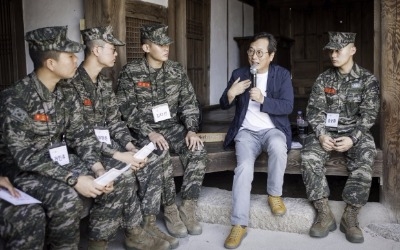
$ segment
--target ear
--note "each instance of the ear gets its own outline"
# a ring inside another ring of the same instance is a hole
[[[147,53],[151,52],[150,51],[150,46],[147,44],[143,44],[142,47],[143,51]]]
[[[275,54],[275,52],[274,52],[270,54],[270,62],[272,62],[274,58]]]
[[[54,71],[55,67],[57,63],[57,61],[53,59],[49,58],[50,59],[46,59],[44,64],[46,68],[47,67],[50,71]]]
[[[96,56],[100,55],[99,54],[99,48],[100,47],[96,46],[92,49],[92,53]]]
[[[351,49],[350,53],[351,51],[351,55],[354,55],[355,54],[357,49],[356,48],[355,46],[352,46]]]

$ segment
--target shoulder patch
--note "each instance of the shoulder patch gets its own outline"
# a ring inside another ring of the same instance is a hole
[[[20,122],[24,122],[28,117],[28,114],[23,109],[16,107],[12,108],[9,108],[9,111],[11,115],[11,119],[12,118]]]

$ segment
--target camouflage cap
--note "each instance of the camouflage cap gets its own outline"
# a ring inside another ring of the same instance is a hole
[[[141,39],[147,39],[156,44],[161,45],[167,45],[172,43],[174,41],[169,37],[167,35],[167,28],[169,27],[163,24],[148,24],[150,25],[145,25],[141,27],[140,32],[141,30]]]
[[[112,44],[116,46],[122,46],[126,44],[124,43],[113,36],[112,32],[113,30],[112,26],[108,26],[106,27],[98,27],[87,29],[81,31],[82,38],[85,43],[88,41],[97,40],[102,40],[108,43]]]
[[[340,32],[328,32],[329,34],[329,41],[327,45],[323,48],[324,50],[329,49],[339,50],[340,49],[346,46],[350,43],[354,43],[355,41],[356,33]]]
[[[38,51],[54,51],[69,52],[76,53],[81,51],[84,47],[83,45],[77,42],[71,40],[67,38],[67,32],[68,26],[56,26],[54,27],[49,27],[41,28],[27,32],[25,36],[25,40],[29,43],[29,48]]]

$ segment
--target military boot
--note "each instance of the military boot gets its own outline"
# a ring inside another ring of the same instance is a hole
[[[314,201],[313,204],[317,211],[317,217],[308,234],[312,237],[320,237],[318,238],[326,237],[330,231],[334,231],[337,227],[334,216],[328,204],[328,198],[325,198]]]
[[[88,248],[86,249],[91,250],[106,250],[107,248],[107,246],[108,242],[106,241],[97,241],[89,240],[88,243]]]
[[[361,208],[357,207],[347,204],[347,205],[341,219],[340,228],[341,232],[345,233],[346,238],[349,242],[356,243],[362,243],[364,240],[363,234],[360,228],[359,227],[358,219],[357,218],[359,211]]]
[[[178,247],[179,245],[179,240],[167,234],[166,234],[159,229],[156,224],[156,216],[154,215],[146,215],[148,216],[144,216],[143,223],[143,229],[148,233],[151,235],[167,241],[169,242],[172,249],[174,249]]]
[[[198,235],[202,233],[202,227],[196,218],[196,213],[197,201],[195,200],[183,200],[182,204],[179,208],[180,216],[187,229],[189,234],[194,235]]]
[[[149,234],[143,229],[139,226],[132,229],[128,230],[125,231],[125,246],[127,250],[165,250],[170,249],[170,245],[169,242]]]
[[[175,203],[173,204],[168,206],[164,206],[164,217],[167,229],[170,234],[175,237],[180,238],[186,237],[188,233],[184,223],[182,221],[179,215],[179,212],[177,207]]]

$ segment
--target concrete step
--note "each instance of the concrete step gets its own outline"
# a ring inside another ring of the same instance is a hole
[[[307,234],[314,220],[316,213],[310,202],[308,200],[300,198],[283,198],[288,212],[283,216],[273,216],[267,202],[267,195],[258,195],[252,194],[251,199],[250,222],[248,227],[274,231],[289,232],[294,233]],[[231,225],[230,220],[232,205],[232,192],[216,188],[203,187],[198,203],[197,215],[200,221],[213,224]],[[361,210],[359,216],[360,227],[362,228],[374,223],[382,224],[391,222],[389,212],[381,203],[372,202],[366,204]],[[339,226],[340,220],[346,204],[342,201],[329,201],[329,204]]]

